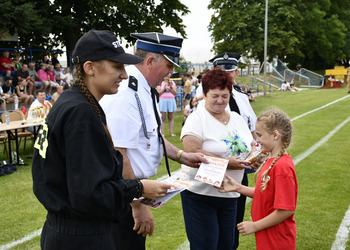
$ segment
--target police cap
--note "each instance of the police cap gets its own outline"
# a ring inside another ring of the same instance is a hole
[[[219,67],[224,70],[227,71],[232,71],[237,69],[238,67],[238,62],[241,56],[238,54],[230,52],[225,52],[221,54],[220,54],[209,60],[209,62],[212,62],[214,66],[215,67]]]
[[[148,33],[131,33],[130,36],[138,39],[137,42],[136,47],[143,50],[161,54],[165,57],[171,62],[177,66],[179,66],[179,60],[180,50],[182,46],[183,38],[176,37],[170,36],[155,32],[150,32]]]

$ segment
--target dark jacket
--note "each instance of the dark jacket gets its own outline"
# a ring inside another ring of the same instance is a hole
[[[137,180],[122,180],[122,154],[115,150],[102,124],[106,124],[105,114],[95,99],[96,104],[100,110],[102,122],[88,100],[75,86],[74,88],[64,91],[51,110],[38,134],[36,142],[32,165],[33,187],[35,195],[48,211],[57,215],[82,220],[106,220],[115,221],[124,216],[130,207],[129,204],[137,194]]]

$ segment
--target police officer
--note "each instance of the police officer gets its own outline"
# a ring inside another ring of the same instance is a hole
[[[142,58],[125,53],[114,34],[109,31],[91,30],[79,39],[74,49],[73,56],[75,84],[73,88],[64,92],[57,101],[44,122],[36,140],[32,166],[33,186],[35,195],[48,211],[47,218],[42,231],[41,244],[41,249],[121,249],[124,244],[123,238],[116,239],[112,231],[113,221],[119,221],[130,209],[129,203],[135,198],[142,196],[152,198],[164,196],[166,191],[170,186],[156,181],[131,179],[123,181],[122,174],[122,155],[114,149],[106,124],[105,115],[98,102],[104,94],[115,94],[118,90],[119,82],[127,78],[123,63],[130,64],[140,63]]]
[[[234,84],[232,90],[232,95],[231,95],[228,107],[231,111],[234,111],[240,114],[246,122],[254,138],[256,138],[255,129],[255,125],[257,118],[251,106],[247,95],[241,91],[238,85],[235,80],[239,76],[238,62],[241,56],[238,54],[230,52],[225,52],[216,56],[209,61],[213,63],[214,67],[219,67],[224,70],[231,72]],[[246,196],[242,195],[238,198],[237,207],[237,211],[236,222],[237,224],[243,221],[245,209]],[[245,172],[242,181],[242,185],[248,186],[248,182],[247,173],[252,172],[252,170],[245,170]],[[239,233],[236,228],[235,235],[235,240],[234,249],[237,249],[239,244]]]
[[[124,178],[148,178],[156,174],[160,163],[163,157],[163,153],[173,160],[193,166],[198,166],[199,162],[205,161],[201,154],[184,152],[173,145],[160,135],[159,130],[160,122],[158,106],[156,102],[155,88],[161,83],[164,77],[172,73],[174,65],[178,65],[178,59],[183,39],[158,33],[147,33],[131,34],[132,37],[138,39],[136,45],[137,49],[135,54],[145,59],[141,63],[125,68],[130,78],[121,83],[120,91],[117,95],[105,96],[100,103],[106,114],[107,119],[112,138],[115,146],[124,155],[124,169],[123,174]],[[129,217],[116,226],[116,231],[120,236],[128,240],[128,244],[124,246],[124,249],[145,249],[145,236],[153,234],[154,225],[153,218],[149,208],[136,201],[131,204],[133,211],[129,213]],[[122,112],[115,112],[117,108],[122,108]]]

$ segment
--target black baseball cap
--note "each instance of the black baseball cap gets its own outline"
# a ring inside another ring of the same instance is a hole
[[[75,46],[72,57],[73,64],[82,63],[89,61],[108,60],[125,64],[136,64],[142,62],[143,58],[133,55],[126,53],[119,43],[118,39],[113,32],[106,30],[90,30],[79,39]]]

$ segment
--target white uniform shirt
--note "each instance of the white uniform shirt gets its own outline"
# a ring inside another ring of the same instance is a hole
[[[128,76],[134,76],[138,81],[138,88],[137,93],[140,100],[147,130],[147,134],[150,139],[146,139],[144,132],[139,109],[135,96],[135,91],[128,87],[128,79],[122,81],[117,94],[111,95],[106,95],[100,100],[100,104],[106,114],[107,124],[115,147],[127,148],[127,155],[129,159],[136,178],[148,178],[156,174],[163,155],[163,151],[159,140],[157,128],[157,123],[154,112],[152,98],[149,85],[147,81],[139,70],[133,65],[126,67]]]
[[[245,121],[249,128],[251,132],[255,131],[255,125],[257,118],[251,106],[247,95],[238,91],[233,88],[232,89],[232,93],[235,100],[240,111],[240,114]],[[201,110],[205,105],[205,99],[203,99],[203,101],[199,103],[198,102],[197,110]],[[226,110],[230,111],[230,107],[228,103]]]
[[[240,112],[240,114],[247,124],[251,132],[255,131],[255,125],[257,118],[250,104],[249,99],[247,95],[238,91],[236,91],[233,87],[232,91],[233,97],[235,100],[239,108]],[[230,110],[229,104],[228,106],[228,110]]]
[[[248,153],[251,149],[252,135],[241,116],[234,112],[230,112],[230,121],[225,125],[212,116],[205,108],[202,109],[191,114],[187,119],[181,134],[181,139],[187,135],[192,135],[202,140],[202,149],[211,153],[219,157],[225,158],[233,156],[237,156]],[[196,180],[193,178],[197,175],[198,168],[192,168],[182,164],[182,169],[189,171],[180,179],[189,182],[193,184],[188,190],[195,193],[205,195],[218,197],[233,198],[241,196],[237,192],[220,193],[211,185]],[[241,183],[244,174],[244,170],[234,170],[230,169],[225,172],[231,177],[234,178],[237,182]],[[237,150],[236,144],[239,145],[242,152]]]

